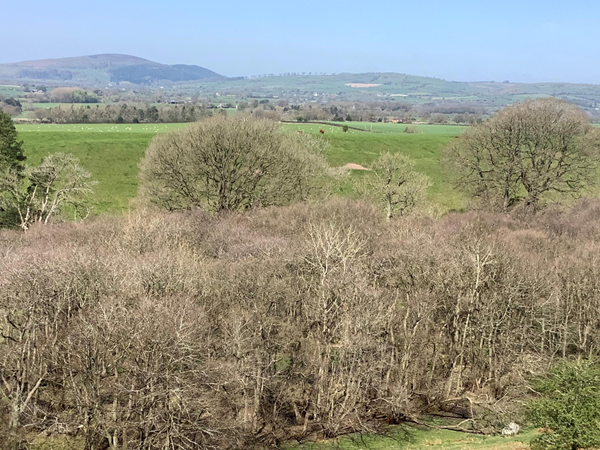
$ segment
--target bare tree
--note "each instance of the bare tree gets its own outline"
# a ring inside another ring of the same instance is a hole
[[[142,195],[151,202],[169,210],[202,207],[215,211],[241,210],[259,206],[287,204],[294,200],[307,199],[318,187],[316,182],[325,172],[327,166],[321,153],[326,147],[326,141],[312,136],[302,136],[283,133],[277,124],[266,120],[215,118],[192,126],[180,132],[157,136],[151,144],[141,165]]]
[[[70,206],[77,214],[81,208],[86,206],[84,200],[93,190],[94,182],[90,180],[91,174],[84,170],[77,158],[70,154],[56,153],[44,158],[39,166],[27,169],[25,178],[17,171],[9,168],[0,174],[0,184],[10,205],[18,211],[22,229],[26,230],[34,223],[46,224],[59,213],[64,212],[66,206]]]
[[[552,99],[530,100],[505,108],[486,122],[471,129],[455,144],[451,147],[448,154],[460,188],[476,196],[487,196],[500,200],[504,209],[509,208],[524,197],[527,204],[535,209],[539,208],[543,195],[550,193],[577,195],[594,181],[600,147],[600,134],[592,127],[586,114],[579,108],[564,101]]]
[[[408,214],[424,201],[430,182],[428,177],[414,170],[414,162],[405,155],[398,153],[384,153],[372,164],[372,174],[368,175],[360,182],[362,190],[376,201],[385,205],[387,220],[391,219],[397,212],[400,216]]]

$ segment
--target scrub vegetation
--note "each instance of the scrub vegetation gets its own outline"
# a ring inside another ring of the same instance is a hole
[[[155,450],[302,448],[479,448],[563,450],[597,448],[599,407],[597,359],[600,355],[600,200],[576,197],[593,192],[600,135],[580,110],[564,101],[541,99],[512,106],[458,134],[422,127],[410,132],[372,132],[324,124],[281,124],[253,114],[212,117],[191,125],[169,125],[149,132],[146,125],[96,125],[91,129],[36,125],[16,129],[7,113],[0,116],[0,213],[8,230],[0,230],[0,449]],[[103,214],[87,217],[92,206],[103,205]],[[463,211],[449,211],[457,203]]]

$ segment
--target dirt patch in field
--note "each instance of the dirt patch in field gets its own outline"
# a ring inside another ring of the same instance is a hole
[[[367,88],[381,86],[381,84],[363,83],[347,83],[346,86],[349,86],[353,88]]]
[[[349,163],[341,167],[347,170],[358,170],[369,171],[372,169],[365,168],[365,167],[355,163]]]

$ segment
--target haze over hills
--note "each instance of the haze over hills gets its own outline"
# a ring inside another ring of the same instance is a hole
[[[66,85],[77,85],[90,88],[106,87],[110,84],[132,83],[141,87],[152,88],[164,87],[187,95],[226,96],[241,98],[286,98],[297,102],[338,100],[353,101],[393,100],[415,103],[460,103],[495,108],[528,98],[553,96],[575,103],[596,115],[600,104],[600,85],[564,83],[513,83],[506,81],[461,82],[397,73],[344,73],[327,75],[308,73],[269,74],[261,76],[228,78],[201,66],[177,64],[167,65],[134,56],[118,54],[101,54],[95,55],[0,64],[0,83]]]
[[[146,84],[162,80],[175,82],[197,80],[212,78],[216,79],[222,76],[208,69],[194,65],[167,65],[134,56],[118,54],[100,54],[87,56],[53,59],[48,59],[5,64],[0,64],[0,79],[8,81],[50,81],[76,83],[128,82],[138,84]]]
[[[97,55],[90,55],[86,56],[26,61],[9,64],[0,64],[0,66],[9,65],[11,66],[37,68],[37,69],[46,68],[79,69],[110,69],[127,66],[138,65],[161,65],[152,61],[135,56],[118,54],[101,54]]]

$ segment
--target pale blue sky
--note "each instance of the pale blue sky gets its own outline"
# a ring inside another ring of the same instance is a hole
[[[272,1],[114,0],[93,1],[55,0],[4,0],[2,6],[0,62],[105,53],[121,53],[134,55],[165,63],[197,64],[228,76],[289,72],[398,72],[467,81],[486,80],[586,82],[600,84],[600,0],[538,0],[372,1],[336,0]]]

